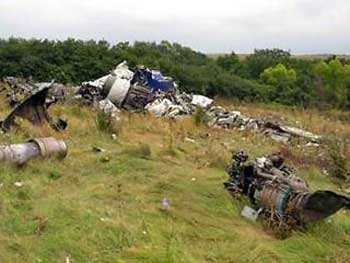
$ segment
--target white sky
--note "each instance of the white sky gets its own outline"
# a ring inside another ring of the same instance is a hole
[[[294,53],[336,53],[341,54],[350,53],[350,0],[218,0],[214,1],[176,0],[171,1],[165,0],[142,1],[129,0],[0,0],[0,38],[14,37],[61,39],[72,37],[84,39],[105,39],[113,44],[122,41],[157,41],[166,40],[178,42],[182,44],[207,53],[228,52],[232,50],[238,53],[252,52],[254,48],[277,48],[289,49]]]

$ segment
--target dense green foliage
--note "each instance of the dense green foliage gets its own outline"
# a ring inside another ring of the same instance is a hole
[[[65,41],[29,40],[11,38],[7,40],[0,40],[0,77],[8,76],[31,77],[39,81],[47,81],[54,79],[60,82],[78,84],[83,81],[95,79],[105,74],[123,60],[127,61],[132,68],[139,64],[158,69],[171,76],[178,82],[181,89],[187,92],[196,92],[211,96],[218,96],[234,97],[241,100],[273,102],[289,105],[310,106],[330,108],[350,109],[350,69],[349,61],[339,60],[335,57],[322,61],[293,58],[288,51],[277,49],[269,49],[257,50],[242,61],[234,52],[228,55],[221,56],[215,59],[178,44],[165,41],[159,43],[137,42],[131,45],[127,42],[122,42],[112,46],[107,41],[85,41],[70,39]]]

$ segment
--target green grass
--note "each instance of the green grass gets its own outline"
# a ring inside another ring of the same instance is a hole
[[[260,134],[210,129],[203,126],[196,126],[192,118],[183,119],[175,122],[140,114],[124,114],[117,140],[113,140],[108,132],[99,130],[96,126],[96,113],[91,109],[74,105],[53,106],[52,116],[61,113],[70,121],[68,130],[60,134],[47,128],[35,129],[26,124],[16,132],[0,136],[1,143],[25,141],[33,136],[52,136],[68,140],[69,154],[65,160],[33,160],[20,169],[3,163],[0,167],[0,262],[66,262],[67,257],[73,262],[272,262],[350,262],[350,224],[348,212],[341,212],[331,218],[310,227],[305,233],[299,232],[284,240],[279,240],[266,232],[261,224],[248,221],[239,215],[247,200],[234,201],[223,188],[222,182],[228,179],[223,165],[229,161],[232,150],[244,149],[254,157],[279,150],[283,147]],[[300,167],[301,175],[308,179],[313,189],[325,188],[337,189],[330,179],[324,176],[316,163],[310,167]],[[306,152],[295,146],[287,146],[290,151],[304,158],[318,156],[321,150],[315,148]],[[161,202],[165,198],[169,199],[170,207],[164,209]],[[105,152],[97,153],[91,150],[92,146],[104,148]],[[25,182],[21,189],[13,185],[17,181]],[[8,109],[2,108],[2,118]],[[196,142],[189,142],[186,137],[192,138]]]

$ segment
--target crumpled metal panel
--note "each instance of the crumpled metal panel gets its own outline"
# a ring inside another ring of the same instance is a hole
[[[49,87],[46,87],[28,98],[23,102],[20,105],[16,106],[13,110],[3,122],[1,127],[5,130],[9,130],[14,123],[16,118],[19,117],[25,119],[29,121],[34,125],[38,126],[45,122],[50,122],[50,118],[48,114],[45,106],[46,96],[47,96]]]
[[[66,128],[68,124],[64,120],[60,119],[56,122],[53,122],[52,118],[49,115],[47,111],[46,98],[48,94],[50,87],[47,86],[37,92],[23,101],[21,104],[17,105],[1,124],[1,128],[5,131],[9,131],[15,123],[16,118],[20,118],[25,119],[32,123],[32,124],[36,126],[40,126],[45,123],[49,123],[52,128],[58,130],[62,130]]]

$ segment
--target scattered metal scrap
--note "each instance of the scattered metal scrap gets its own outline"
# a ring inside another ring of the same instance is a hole
[[[283,156],[279,153],[264,157],[257,158],[252,162],[247,162],[248,156],[243,152],[239,152],[233,155],[232,162],[228,170],[230,178],[228,182],[224,183],[225,187],[234,198],[244,195],[249,198],[255,209],[249,208],[245,208],[242,212],[242,214],[254,220],[258,218],[262,218],[264,222],[267,222],[269,227],[278,233],[286,234],[295,229],[302,229],[309,223],[315,222],[330,216],[343,208],[350,209],[350,198],[328,191],[321,191],[311,192],[306,181],[295,175],[294,169],[285,165]]]
[[[217,106],[212,107],[206,112],[210,120],[208,125],[212,127],[217,127],[229,129],[238,128],[242,130],[246,129],[255,131],[263,133],[269,136],[273,139],[279,142],[286,143],[290,141],[291,139],[296,137],[303,138],[314,143],[320,142],[321,137],[312,133],[293,127],[281,125],[276,122],[268,121],[261,119],[257,119],[249,117],[243,115],[238,111],[226,111],[223,107]]]
[[[6,145],[0,145],[0,162],[8,162],[13,163],[18,165],[22,165],[31,159],[39,157],[46,158],[56,157],[59,158],[65,158],[67,154],[68,150],[67,146],[65,142],[61,140],[57,140],[54,138],[51,137],[47,138],[39,138],[30,140],[26,143]]]
[[[35,126],[39,126],[45,123],[49,123],[52,128],[56,130],[63,130],[67,127],[67,123],[64,119],[59,119],[55,122],[49,115],[47,109],[52,104],[47,104],[46,101],[48,93],[50,86],[43,88],[27,98],[23,102],[16,106],[14,108],[10,114],[6,117],[4,121],[0,122],[1,129],[5,131],[10,131],[11,127],[15,125],[15,120],[17,117],[28,120]]]

